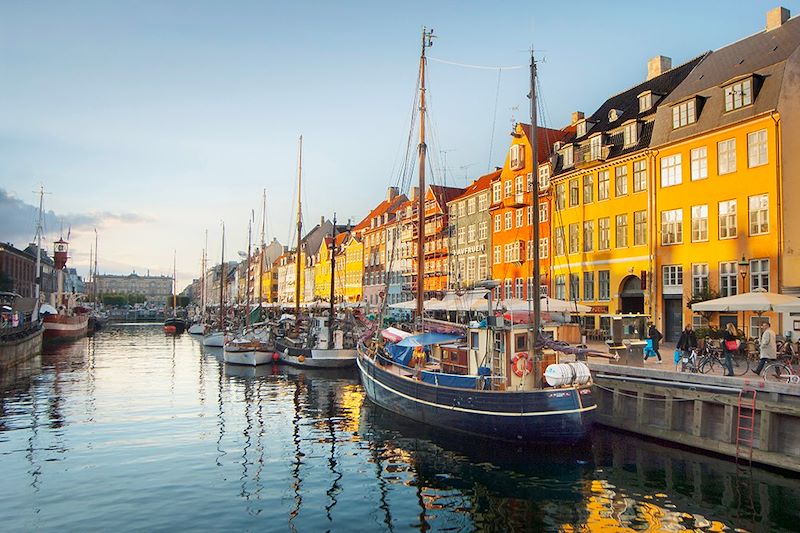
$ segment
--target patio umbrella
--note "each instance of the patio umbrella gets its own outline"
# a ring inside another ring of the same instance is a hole
[[[789,312],[788,309],[800,311],[800,301],[797,297],[764,291],[763,289],[757,289],[751,292],[709,300],[693,304],[691,307],[693,312],[730,312],[749,311],[759,313],[772,311],[781,312]]]

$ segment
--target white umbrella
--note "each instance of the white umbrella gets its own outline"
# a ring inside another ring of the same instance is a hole
[[[542,297],[540,303],[540,307],[542,311],[556,312],[583,313],[587,313],[591,312],[591,307],[573,302],[547,297]]]
[[[772,311],[783,312],[791,312],[788,310],[795,310],[800,311],[800,301],[797,297],[775,293],[767,292],[762,289],[757,289],[751,292],[695,303],[691,307],[693,312],[731,312],[748,311],[760,313]]]

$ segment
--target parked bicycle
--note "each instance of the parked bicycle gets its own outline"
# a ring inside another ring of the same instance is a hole
[[[763,380],[772,382],[796,384],[800,384],[800,373],[798,367],[797,355],[792,354],[788,355],[784,353],[774,361],[767,364],[761,372],[761,376]]]
[[[712,347],[707,343],[704,348],[698,365],[700,373],[714,373],[725,368],[725,359],[723,350],[720,348]],[[750,369],[750,360],[746,352],[740,348],[740,349],[732,353],[732,365],[733,374],[737,376],[745,375]]]
[[[680,372],[686,372],[697,373],[699,369],[698,360],[698,356],[699,348],[693,348],[688,352],[683,352],[683,353],[680,359]]]

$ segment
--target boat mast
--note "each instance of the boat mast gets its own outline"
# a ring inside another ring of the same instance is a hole
[[[226,277],[224,256],[225,244],[225,226],[223,221],[222,226],[221,263],[220,266],[220,280],[219,303],[219,321],[220,331],[224,333],[224,289]]]
[[[265,257],[265,236],[266,214],[266,188],[263,191],[262,205],[261,245],[259,263],[259,305],[260,317],[262,312],[261,307],[263,304],[263,280]]]
[[[174,250],[173,261],[173,289],[172,293],[173,307],[173,318],[177,317],[177,310],[176,305],[177,293],[176,266],[176,250]]]
[[[204,324],[207,305],[207,297],[206,274],[208,238],[208,231],[206,228],[202,259],[201,272],[201,299],[202,321]]]
[[[248,237],[247,258],[246,269],[247,267],[246,290],[246,312],[245,323],[248,328],[250,326],[251,286],[250,266],[251,264],[251,237],[253,216],[251,212],[251,217],[248,222]]]
[[[96,228],[94,228],[95,237],[94,258],[94,264],[92,280],[93,280],[93,298],[95,306],[96,307],[98,303],[98,293],[96,281],[97,272],[98,250],[98,234]]]
[[[541,359],[541,353],[535,349],[540,331],[540,296],[539,231],[539,213],[538,156],[537,123],[536,80],[537,71],[533,51],[531,51],[530,74],[530,105],[531,127],[532,168],[531,201],[533,212],[532,234],[533,238],[533,280],[532,295],[528,295],[532,299],[534,320],[533,324],[529,324],[529,345],[534,361],[534,368],[533,375],[535,388],[541,387],[541,370],[539,366]]]
[[[336,234],[337,226],[336,213],[334,213],[332,235],[330,265],[331,273],[330,290],[330,294],[329,298],[330,302],[329,320],[328,329],[328,348],[332,349],[334,308],[335,282],[335,264],[336,242]]]
[[[417,240],[417,256],[416,319],[421,332],[423,328],[424,270],[424,226],[425,214],[424,210],[425,202],[425,164],[427,147],[425,133],[426,135],[425,122],[426,115],[425,92],[425,70],[426,60],[425,56],[426,48],[432,46],[433,30],[428,31],[423,26],[421,53],[419,71],[420,84],[419,89],[419,101],[420,139],[418,148],[419,154],[419,188],[417,202],[418,213],[417,218],[418,233]]]
[[[300,263],[301,257],[302,214],[301,205],[301,187],[302,165],[302,134],[299,138],[298,168],[297,187],[297,204],[298,208],[297,215],[297,241],[296,258],[295,303],[295,313],[296,319],[295,324],[297,325],[299,321],[300,291],[300,285],[301,267]]]
[[[34,313],[34,319],[38,319],[38,313],[40,304],[41,284],[41,242],[43,230],[43,199],[44,191],[43,186],[40,186],[40,192],[39,213],[36,230],[36,252],[35,299],[36,303]]]

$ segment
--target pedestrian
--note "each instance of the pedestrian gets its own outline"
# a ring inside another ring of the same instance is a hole
[[[692,349],[698,347],[698,340],[696,335],[692,328],[692,324],[687,324],[682,332],[676,345],[676,349],[681,351],[687,357],[689,356]]]
[[[758,366],[754,372],[759,376],[765,365],[768,361],[777,359],[777,352],[776,335],[771,329],[771,325],[769,321],[765,321],[761,323],[761,328],[762,332],[759,343],[760,357]]]
[[[663,337],[662,335],[655,326],[652,321],[647,324],[649,325],[648,336],[652,343],[652,350],[656,355],[658,360],[657,363],[660,364],[662,360],[659,350],[659,342]],[[648,356],[645,356],[644,359],[647,360]]]
[[[733,324],[729,322],[726,326],[723,335],[723,341],[722,345],[724,358],[723,365],[725,372],[724,376],[733,376],[733,355],[739,348],[738,332]]]

